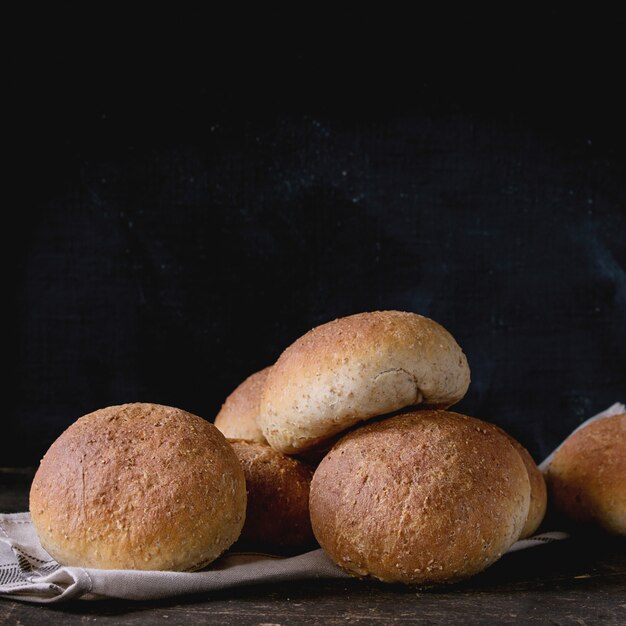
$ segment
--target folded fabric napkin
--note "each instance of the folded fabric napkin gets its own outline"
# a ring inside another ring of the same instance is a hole
[[[246,552],[228,552],[203,571],[190,573],[163,571],[103,570],[61,566],[48,555],[40,544],[28,513],[0,514],[0,597],[43,603],[64,601],[74,598],[96,599],[111,598],[147,600],[201,592],[208,592],[255,584],[314,579],[342,579],[350,577],[331,561],[321,549],[290,557]],[[556,531],[542,533],[514,544],[508,552],[524,550],[567,538],[567,533]],[[626,406],[617,403],[583,423],[580,428],[598,419],[626,412]],[[554,451],[540,466],[544,472],[552,457]]]

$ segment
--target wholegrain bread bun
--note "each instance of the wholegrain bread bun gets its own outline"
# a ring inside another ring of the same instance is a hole
[[[556,509],[563,513],[576,523],[594,525],[614,534],[626,536],[626,413],[595,421],[571,435],[555,454],[546,472],[546,477],[550,498]]]
[[[228,396],[216,418],[214,424],[227,438],[247,440],[262,443],[267,443],[265,438],[257,422],[262,391],[271,367],[267,367],[250,376],[243,382]]]
[[[530,485],[530,503],[528,515],[519,539],[523,539],[532,536],[536,531],[545,517],[547,506],[547,490],[545,481],[543,475],[530,454],[524,446],[504,430],[493,424],[489,425],[508,438],[508,439],[520,455],[527,471]]]
[[[479,420],[451,412],[430,410],[406,413],[358,428],[339,441],[316,469],[311,486],[310,509],[313,529],[318,542],[335,562],[350,574],[415,585],[454,582],[480,572],[494,562],[518,539],[527,518],[530,500],[530,488],[527,471],[519,454],[506,437]]]
[[[245,519],[246,491],[243,470],[230,445],[213,425],[201,418],[176,408],[152,404],[135,403],[109,407],[86,415],[75,422],[54,442],[42,460],[33,481],[30,493],[30,513],[42,546],[61,564],[106,569],[168,570],[196,570],[210,563],[238,538]]]
[[[529,511],[524,526],[520,535],[520,539],[524,539],[533,535],[537,530],[544,519],[547,507],[547,490],[544,478],[542,474],[529,452],[513,437],[509,436],[510,441],[519,454],[526,468],[530,485],[530,498]]]
[[[419,404],[446,407],[459,401],[465,395],[470,379],[469,368],[464,354],[452,336],[441,326],[432,320],[413,313],[394,311],[382,311],[349,316],[314,328],[285,350],[269,373],[263,391],[258,422],[264,435],[273,448],[289,454],[298,453],[314,447],[363,420]]]
[[[310,484],[313,472],[305,463],[285,455],[264,444],[252,442],[231,440],[230,442],[243,468],[246,479],[248,502],[246,520],[239,541],[263,550],[304,548],[314,542],[309,513],[309,496]]]

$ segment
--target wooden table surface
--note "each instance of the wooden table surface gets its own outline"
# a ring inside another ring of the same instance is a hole
[[[484,573],[464,583],[446,588],[419,592],[407,588],[357,580],[296,582],[289,584],[254,586],[221,593],[210,598],[200,595],[149,602],[115,601],[78,601],[52,606],[43,606],[0,599],[0,624],[45,624],[60,622],[66,625],[91,623],[142,624],[156,622],[171,624],[215,623],[244,625],[281,624],[379,624],[402,623],[492,624],[521,623],[562,624],[626,624],[626,542],[614,540],[589,540],[575,539],[506,556]],[[0,470],[0,512],[26,511],[32,470]]]

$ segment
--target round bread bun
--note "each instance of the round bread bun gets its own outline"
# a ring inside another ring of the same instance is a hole
[[[314,543],[309,514],[309,492],[313,471],[304,463],[274,450],[266,444],[244,441],[231,441],[230,442],[243,468],[246,479],[248,503],[246,520],[239,541],[264,549],[288,549],[301,548]]]
[[[480,572],[494,562],[518,539],[527,518],[530,501],[530,488],[527,471],[520,456],[508,439],[481,421],[452,412],[427,410],[403,414],[355,429],[338,442],[317,468],[311,485],[310,508],[313,530],[318,541],[335,563],[352,575],[373,577],[385,582],[399,582],[418,586],[454,582]]]
[[[226,399],[214,422],[215,426],[228,438],[246,440],[261,443],[268,443],[257,423],[261,398],[261,394],[271,367],[267,367],[250,376],[235,389]]]
[[[594,525],[614,534],[626,536],[626,413],[598,420],[572,434],[556,452],[547,470],[546,477],[551,501],[555,507],[576,523]]]
[[[313,329],[285,350],[269,373],[263,391],[258,422],[271,447],[291,455],[312,448],[361,421],[419,404],[443,408],[458,402],[466,393],[471,378],[465,355],[452,336],[441,326],[432,320],[413,313],[394,311],[384,311],[359,314],[341,318]]]
[[[54,442],[42,460],[33,481],[30,493],[30,513],[42,546],[62,565],[110,569],[161,570],[186,571],[200,569],[215,559],[237,539],[243,526],[246,507],[246,490],[243,470],[229,443],[213,425],[201,418],[179,409],[153,404],[135,403],[105,408],[79,418]]]
[[[543,475],[530,454],[524,446],[508,433],[499,427],[493,424],[488,424],[496,429],[508,439],[520,455],[527,471],[530,485],[530,503],[528,515],[520,536],[520,540],[533,535],[539,527],[545,516],[547,505],[547,490],[545,481]]]

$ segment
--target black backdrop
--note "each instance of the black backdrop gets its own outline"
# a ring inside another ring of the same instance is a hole
[[[226,395],[247,375],[275,360],[283,348],[312,326],[357,311],[394,308],[419,312],[444,324],[464,347],[472,370],[472,385],[459,410],[503,425],[539,457],[587,416],[626,396],[626,191],[623,104],[604,78],[584,87],[546,74],[533,83],[416,80],[412,88],[380,105],[362,93],[329,103],[257,98],[221,97],[205,81],[166,77],[151,83],[92,81],[88,87],[75,75],[31,86],[12,123],[23,150],[16,159],[19,196],[2,253],[9,322],[5,340],[6,392],[0,454],[1,465],[34,465],[53,439],[79,415],[110,404],[139,400],[171,404],[213,419]]]

